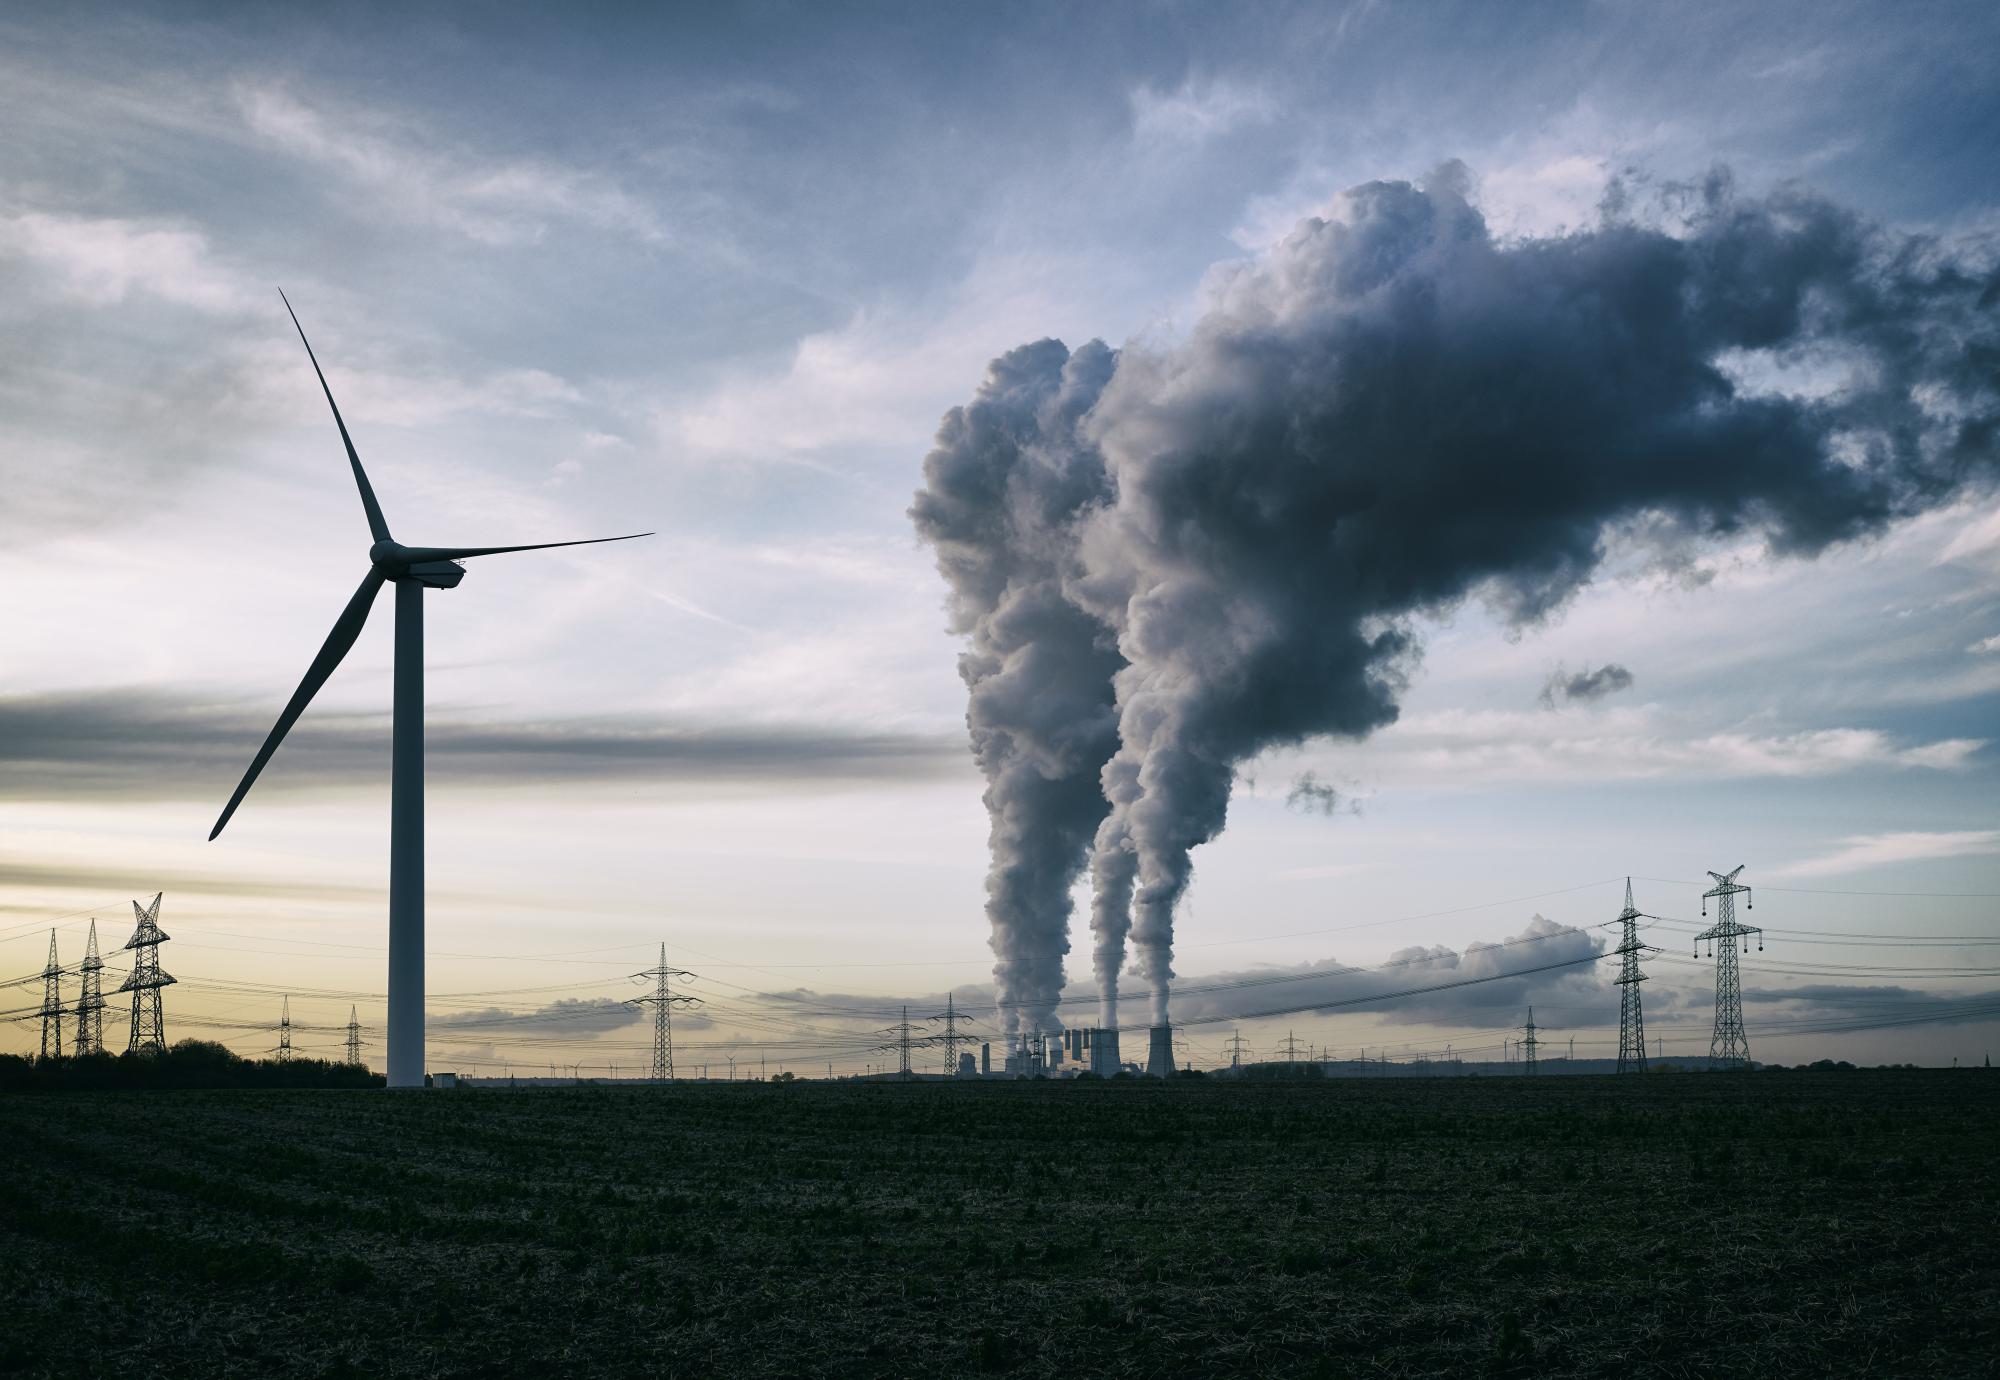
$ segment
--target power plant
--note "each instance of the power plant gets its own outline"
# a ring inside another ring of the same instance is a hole
[[[1474,983],[1505,980],[1619,958],[1617,1058],[1577,1057],[1575,1034],[1566,1040],[1567,1057],[1545,1057],[1550,1040],[1530,1005],[1497,1064],[1463,1045],[1436,1050],[1409,1046],[1393,1061],[1387,1047],[1369,1047],[1353,1058],[1336,1058],[1331,1046],[1310,1045],[1289,1032],[1276,1046],[1280,1059],[1251,1062],[1241,1030],[1233,1030],[1200,1058],[1203,1070],[1223,1078],[1489,1075],[1496,1071],[1522,1074],[1644,1073],[1661,1057],[1656,1050],[1649,1061],[1639,994],[1641,956],[1662,952],[1639,938],[1641,919],[1696,928],[1693,922],[1667,920],[1638,911],[1628,877],[1622,910],[1610,925],[1618,927],[1619,943],[1540,963],[1531,955],[1516,969],[1471,978]],[[1163,1020],[1146,1025],[1147,1049],[1143,1063],[1123,1061],[1119,1028],[1095,1025],[1062,1026],[1051,1022],[998,1037],[985,1033],[993,1027],[959,1008],[955,990],[930,1017],[913,1016],[911,1005],[892,1008],[900,1019],[879,1033],[869,1051],[895,1055],[888,1068],[869,1067],[864,1075],[909,1080],[1053,1079],[1139,1077],[1167,1079],[1194,1068],[1186,1032]],[[40,1022],[40,1061],[103,1052],[103,964],[92,919],[82,960],[63,965],[54,928],[44,969],[6,982],[11,986],[42,985],[40,1004],[4,1013],[9,1020]],[[1740,866],[1729,873],[1712,872],[1704,901],[1717,901],[1716,922],[1693,935],[1698,959],[1705,943],[1716,960],[1713,1034],[1706,1067],[1724,1071],[1750,1068],[1738,960],[1761,929],[1737,921],[1734,897],[1751,895]],[[162,993],[177,980],[161,966],[160,946],[171,939],[159,923],[165,894],[157,891],[149,902],[133,901],[136,928],[124,947],[134,958],[117,991],[132,996],[127,1053],[162,1051],[168,1046]],[[676,1079],[672,1008],[698,1006],[702,1000],[678,989],[696,974],[668,966],[663,943],[657,964],[632,976],[650,989],[624,1004],[652,1008],[654,1081]],[[259,1049],[284,1064],[295,1059],[294,1033],[318,1031],[344,1037],[345,1064],[361,1065],[362,1030],[356,1003],[344,1026],[294,1025],[284,991],[269,992],[282,998],[278,1021],[253,1028],[276,1035],[276,1046]],[[1322,1014],[1353,1002],[1321,999],[1257,1012],[1257,1017]],[[1373,1009],[1382,1001],[1468,985],[1468,979],[1452,978],[1433,986],[1406,987],[1359,999]],[[1558,927],[1507,942],[1512,946],[1585,933]],[[1192,1021],[1197,1028],[1233,1018],[1205,1013]],[[727,1040],[728,1057],[732,1080],[741,1044]],[[574,1063],[569,1084],[587,1081]],[[553,1034],[551,1043],[574,1043],[574,1038]],[[1338,968],[1342,976],[1369,970]],[[826,1077],[840,1077],[829,1060]],[[207,1020],[197,1026],[229,1029]],[[779,1065],[781,1078],[797,1077]],[[1269,977],[1244,984],[1262,987]]]

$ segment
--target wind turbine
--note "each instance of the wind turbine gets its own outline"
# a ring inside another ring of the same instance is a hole
[[[652,532],[607,538],[522,545],[467,547],[406,546],[394,540],[328,385],[288,299],[281,294],[325,394],[344,445],[372,536],[368,569],[211,831],[212,842],[221,832],[285,736],[357,640],[382,585],[392,582],[396,589],[393,698],[387,1062],[389,1087],[422,1087],[424,1079],[424,729],[422,592],[427,588],[454,589],[465,574],[462,560],[489,555],[632,539]]]

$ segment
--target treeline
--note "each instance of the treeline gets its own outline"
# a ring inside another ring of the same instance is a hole
[[[0,1054],[0,1091],[46,1090],[268,1088],[372,1088],[384,1086],[385,1079],[361,1066],[308,1058],[248,1060],[218,1043],[191,1039],[182,1041],[163,1052],[110,1054],[104,1053],[45,1060]]]

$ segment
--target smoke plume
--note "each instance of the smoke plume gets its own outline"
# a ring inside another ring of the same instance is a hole
[[[1629,669],[1617,663],[1608,663],[1595,669],[1587,668],[1572,672],[1559,663],[1548,675],[1538,697],[1545,708],[1552,709],[1572,701],[1589,703],[1630,687],[1635,683],[1635,677]]]
[[[910,511],[919,533],[932,544],[949,587],[952,627],[970,642],[958,665],[968,689],[967,719],[974,755],[987,781],[984,799],[990,819],[987,901],[999,1012],[1005,1031],[1060,1029],[1054,1015],[1063,985],[1071,896],[1093,832],[1106,810],[1098,776],[1118,743],[1111,679],[1120,663],[1108,631],[1063,594],[1064,576],[1075,569],[1075,521],[1109,499],[1101,457],[1076,429],[1115,366],[1112,353],[1096,341],[1072,354],[1058,341],[1043,340],[995,360],[975,401],[947,415],[925,467],[926,486]]]
[[[1087,613],[1115,638],[1115,657],[1087,630],[1045,612],[1013,628],[1002,655],[1028,675],[1040,626],[1060,632],[1047,657],[1064,675],[1050,701],[1081,707],[1075,767],[1103,748],[1101,698],[1081,682],[1083,645],[1112,680],[1117,750],[1104,765],[1093,868],[1100,953],[1129,900],[1135,957],[1165,1021],[1175,909],[1191,877],[1190,851],[1222,830],[1237,767],[1267,749],[1325,735],[1359,738],[1393,721],[1418,649],[1414,620],[1476,597],[1519,628],[1551,618],[1597,572],[1620,533],[1636,533],[1666,563],[1706,538],[1755,533],[1777,555],[1808,557],[1992,480],[2000,409],[2000,344],[1992,323],[2000,279],[1968,250],[1884,230],[1802,189],[1744,198],[1723,174],[1669,193],[1644,223],[1616,196],[1594,229],[1553,237],[1498,241],[1471,202],[1467,171],[1453,163],[1421,185],[1380,181],[1355,188],[1261,259],[1215,270],[1201,317],[1174,346],[1080,351],[1111,371],[1085,413],[1024,429],[1091,474],[1059,521],[1022,522],[1011,484],[972,486],[956,524],[980,535],[981,566],[1031,569],[1033,588]],[[982,608],[954,575],[954,603],[981,667]],[[935,476],[971,423],[954,413],[930,468]],[[1013,396],[1013,374],[996,374],[973,407]],[[983,677],[969,672],[979,742]],[[1042,692],[1023,683],[1009,692],[1039,704]]]

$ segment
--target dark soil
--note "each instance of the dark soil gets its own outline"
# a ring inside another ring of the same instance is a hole
[[[350,1091],[50,1093],[0,1095],[0,1376],[1065,1376],[1986,1376],[2000,1354],[2000,1078],[1979,1070],[1601,1078],[927,1085],[734,1085],[401,1093]]]

